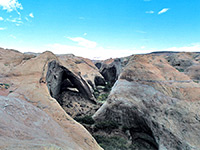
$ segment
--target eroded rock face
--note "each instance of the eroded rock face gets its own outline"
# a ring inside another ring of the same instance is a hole
[[[56,122],[48,115],[44,111],[23,100],[15,98],[10,97],[6,97],[0,96],[0,122],[1,126],[0,131],[1,136],[0,137],[0,149],[18,150],[27,149],[39,150],[40,149],[53,149],[57,150],[61,149],[72,150],[77,149],[81,150],[82,148],[75,143],[57,122]]]
[[[105,86],[106,84],[104,78],[100,77],[101,76],[96,76],[94,80],[96,88],[98,86]]]
[[[48,64],[48,69],[46,79],[47,85],[50,93],[52,97],[54,97],[68,114],[73,117],[88,115],[93,115],[98,108],[101,106],[97,104],[97,103],[89,86],[88,82],[87,82],[81,77],[81,73],[76,74],[72,72],[72,71],[65,67],[60,65],[57,61],[53,61]],[[102,78],[98,76],[97,75],[99,82],[100,82]]]
[[[100,72],[106,81],[110,83],[112,86],[118,78],[118,77],[122,70],[121,61],[120,59],[115,59],[112,63],[108,64],[105,63],[101,66],[100,71]]]
[[[80,75],[76,75],[71,71],[63,66],[59,65],[56,61],[53,61],[48,64],[48,69],[46,78],[47,84],[47,85],[52,96],[52,97],[57,98],[58,98],[58,95],[68,88],[75,88],[81,93],[83,97],[92,101],[95,103],[95,101],[88,85],[84,79]]]
[[[0,66],[4,66],[4,69],[0,69],[0,83],[4,85],[7,88],[0,88],[0,94],[9,97],[9,105],[6,107],[6,98],[1,99],[2,105],[0,109],[2,109],[1,113],[3,113],[0,120],[2,125],[5,125],[2,129],[0,128],[1,135],[0,149],[13,149],[17,150],[32,149],[69,149],[92,150],[101,149],[101,148],[87,130],[81,125],[72,119],[63,109],[55,99],[51,97],[46,84],[46,76],[48,69],[48,63],[55,60],[64,66],[74,68],[73,72],[78,72],[75,70],[78,70],[74,64],[69,61],[68,63],[59,58],[50,52],[45,52],[35,57],[28,59],[23,59],[24,55],[21,53],[13,51],[0,49]],[[31,104],[31,106],[27,105],[22,102],[15,101],[15,98],[20,99]],[[16,60],[6,65],[5,64],[12,60]],[[8,133],[4,133],[4,129],[9,132]],[[12,103],[10,100],[17,103]],[[69,84],[66,81],[65,84]]]
[[[180,72],[168,63],[165,56],[161,55],[160,56],[152,54],[153,55],[137,55],[132,57],[128,64],[124,69],[119,78],[120,78],[115,84],[106,102],[95,114],[93,117],[96,121],[109,120],[117,122],[122,128],[126,128],[130,133],[133,145],[136,148],[145,150],[149,149],[170,150],[196,150],[200,149],[200,117],[200,112],[198,109],[200,106],[199,99],[200,85],[192,81],[188,75]]]

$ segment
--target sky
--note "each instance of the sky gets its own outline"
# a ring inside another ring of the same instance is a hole
[[[78,56],[86,57],[92,59],[102,59],[128,56],[134,54],[141,54],[156,51],[200,51],[200,0],[0,0],[0,47],[16,49],[22,52],[43,52],[47,50],[51,51],[56,54],[74,54]]]

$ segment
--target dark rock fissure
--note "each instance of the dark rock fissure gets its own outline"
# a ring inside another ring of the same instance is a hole
[[[148,119],[143,118],[137,110],[133,109],[129,109],[125,107],[120,107],[120,105],[117,106],[115,111],[115,109],[107,109],[105,113],[110,115],[106,116],[104,116],[105,118],[100,119],[100,118],[95,120],[98,122],[100,122],[104,120],[107,120],[115,122],[119,125],[119,130],[120,128],[120,126],[129,140],[131,140],[134,148],[137,149],[137,148],[145,150],[156,150],[160,149],[157,147],[159,147],[151,128],[149,126]]]
[[[80,74],[76,75],[68,69],[63,66],[59,65],[59,62],[53,61],[48,64],[48,69],[46,77],[47,86],[52,97],[56,99],[66,112],[73,117],[76,117],[94,114],[100,106],[97,106],[89,87],[87,82],[82,78]],[[131,138],[126,134],[127,139],[131,140],[133,144],[137,145],[137,147],[144,147],[141,145],[146,145],[147,149],[149,148],[153,150],[157,150],[158,146],[151,130],[145,122],[143,118],[141,118],[134,112],[130,114],[130,112],[125,115],[122,120],[122,115],[117,114],[118,113],[112,110],[108,112],[112,118],[105,118],[105,120],[110,120],[119,123],[119,126],[123,127],[125,125],[120,121],[124,120],[124,123],[128,122],[129,127],[128,128]],[[111,66],[108,77],[107,80],[114,84],[117,79],[116,74],[117,72],[115,66]],[[105,85],[105,81],[99,77],[95,77],[95,84],[100,85]],[[109,132],[105,129],[106,135],[113,134],[111,129]],[[135,117],[128,121],[127,118]],[[113,77],[112,79],[108,79],[108,78]],[[88,104],[88,100],[91,102]],[[118,130],[122,130],[119,127]],[[91,133],[94,135],[97,133]],[[133,126],[130,124],[134,124]],[[127,133],[123,133],[124,135]]]
[[[55,61],[51,61],[48,65],[48,69],[46,77],[47,86],[52,97],[55,98],[62,107],[70,116],[74,117],[78,116],[91,115],[95,113],[95,111],[101,106],[97,104],[95,99],[91,91],[88,83],[82,78],[80,74],[76,74],[71,71],[63,66],[62,66],[57,62],[54,60]]]
[[[70,88],[74,88],[75,91],[77,89],[80,94],[85,98],[91,100],[91,102],[96,103],[91,92],[89,87],[86,82],[80,75],[76,75],[66,68],[60,65],[54,60],[48,64],[48,69],[47,73],[46,78],[47,85],[51,95],[53,98],[57,99],[62,92],[68,90],[70,90]]]

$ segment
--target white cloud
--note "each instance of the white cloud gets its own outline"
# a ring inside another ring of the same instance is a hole
[[[22,23],[20,16],[19,18],[15,18],[11,19],[7,18],[6,21],[19,24],[23,24],[23,21]]]
[[[161,49],[145,49],[145,48],[140,51],[134,51],[135,54],[145,53],[149,53],[157,51],[167,51],[182,52],[200,52],[200,43],[194,43],[186,46],[178,47],[173,47]]]
[[[4,20],[3,17],[0,17],[0,21],[3,21]]]
[[[0,26],[0,30],[5,30],[7,28],[1,27]]]
[[[89,48],[74,46],[64,45],[56,43],[55,44],[51,44],[45,46],[47,47],[43,48],[46,50],[46,49],[51,51],[56,54],[74,54],[74,55],[88,58],[93,59],[107,59],[113,57],[111,58],[123,57],[131,55],[134,53],[134,50],[128,49],[118,49],[112,48],[114,49],[108,48],[98,47],[87,49]]]
[[[28,15],[32,18],[34,18],[34,17],[33,13],[31,13]]]
[[[88,34],[86,33],[82,34],[85,36]]]
[[[22,10],[23,8],[21,4],[21,3],[18,2],[18,0],[0,0],[0,7],[3,7],[3,10],[8,10],[6,11],[10,12],[14,10],[17,11],[18,15],[20,13],[16,10],[18,9]]]
[[[151,10],[152,11],[146,11],[145,13],[149,14],[153,14],[155,12]]]
[[[95,48],[97,45],[97,43],[93,41],[88,40],[81,37],[74,37],[76,38],[66,37],[69,39],[73,41],[78,43],[78,45],[86,48]]]
[[[145,46],[141,46],[141,49],[145,49],[146,47]]]
[[[167,12],[169,9],[169,8],[166,8],[162,9],[162,10],[157,13],[160,14]]]
[[[196,44],[192,44],[188,46],[180,47],[173,47],[165,49],[165,51],[171,51],[186,52],[200,52],[200,43],[194,43]]]

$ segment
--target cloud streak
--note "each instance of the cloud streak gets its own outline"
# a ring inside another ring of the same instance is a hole
[[[0,30],[5,30],[7,28],[1,27],[0,26]]]
[[[0,17],[0,21],[3,21],[4,20],[3,17]]]
[[[81,37],[74,37],[76,38],[66,37],[72,41],[77,42],[79,46],[81,46],[87,48],[95,48],[97,45],[97,43],[93,41],[91,41]]]
[[[168,8],[163,8],[162,10],[158,12],[159,15],[168,11],[170,9]]]
[[[145,13],[149,14],[153,14],[155,12],[151,10],[152,11],[146,11]]]
[[[11,19],[7,18],[6,21],[18,24],[21,25],[19,24],[23,24],[23,22],[20,17],[19,18],[15,18]]]

